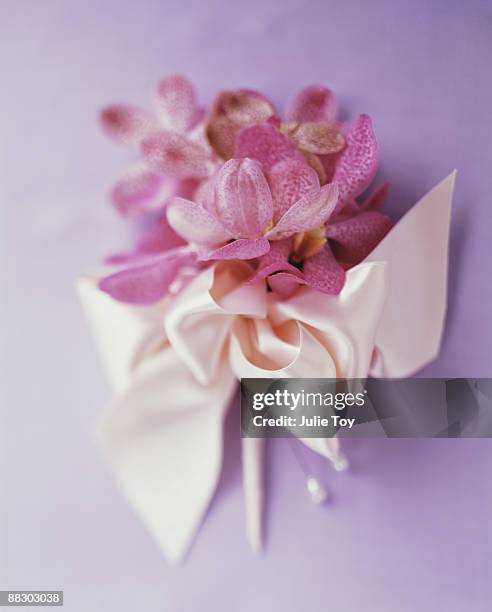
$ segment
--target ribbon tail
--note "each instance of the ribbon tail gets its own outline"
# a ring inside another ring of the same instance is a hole
[[[266,440],[261,438],[242,438],[242,449],[243,477],[246,511],[247,534],[250,545],[255,552],[260,552],[263,546],[263,522],[264,500],[264,462],[265,446]]]
[[[138,308],[116,301],[97,287],[98,275],[80,277],[77,282],[77,288],[81,304],[94,337],[103,365],[112,388],[118,393],[124,391],[131,382],[133,371],[146,356],[154,354],[167,340],[162,322],[167,308],[163,303]]]
[[[235,386],[235,378],[224,363],[219,379],[206,386],[199,385],[176,355],[173,349],[169,347],[142,363],[135,373],[131,385],[113,404],[99,425],[99,439],[116,478],[131,505],[144,523],[169,561],[178,562],[183,558],[198,528],[216,488],[222,464],[224,415]]]
[[[340,450],[340,442],[338,438],[301,438],[300,440],[309,448],[327,459],[335,471],[339,472],[343,472],[349,467],[349,463],[345,455]]]
[[[388,276],[388,295],[375,340],[375,350],[370,375],[378,377],[408,377],[434,359],[439,353],[443,331],[447,300],[448,247],[452,198],[456,173],[453,172],[423,197],[395,226],[368,257],[365,261],[386,261]]]
[[[300,438],[301,441],[309,448],[315,452],[323,456],[330,461],[333,465],[340,459],[340,444],[338,438]]]

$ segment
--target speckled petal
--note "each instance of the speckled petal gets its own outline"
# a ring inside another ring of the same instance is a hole
[[[331,294],[339,294],[344,286],[345,280],[345,271],[336,260],[328,246],[318,253],[304,262],[303,269],[304,278],[309,286],[324,293]]]
[[[280,162],[273,167],[268,176],[269,183],[273,200],[273,214],[274,222],[277,222],[281,217],[295,202],[308,193],[314,190],[318,190],[320,186],[320,182],[317,174],[313,168],[308,165],[306,161],[294,159],[289,159]]]
[[[327,175],[323,164],[320,156],[310,153],[306,151],[302,151],[303,155],[310,167],[312,167],[315,171],[318,176],[320,184],[323,185],[327,183]]]
[[[169,131],[161,131],[145,139],[141,145],[142,152],[150,167],[157,172],[178,178],[203,178],[207,176],[207,162],[208,156],[206,150],[200,145],[187,139],[178,133]]]
[[[236,142],[235,157],[240,158],[247,157],[255,159],[259,161],[266,172],[270,171],[274,165],[286,159],[302,159],[302,155],[293,142],[280,133],[278,129],[270,123],[266,123],[259,125],[255,125],[241,130],[237,136]]]
[[[213,214],[215,214],[215,174],[208,179],[201,181],[199,185],[196,189],[193,198],[186,198],[191,199],[201,205],[207,210]]]
[[[113,254],[105,259],[105,263],[110,264],[121,264],[137,260],[145,256],[158,254],[162,252],[180,247],[185,246],[186,242],[173,230],[165,218],[161,218],[150,226],[143,234],[134,250],[130,252]]]
[[[286,120],[290,122],[326,122],[331,123],[336,119],[337,111],[337,103],[333,92],[321,85],[311,85],[300,91],[289,103],[286,110]]]
[[[123,215],[133,215],[148,211],[156,207],[159,203],[156,199],[160,192],[165,179],[157,173],[149,169],[148,165],[139,163],[128,169],[122,177],[114,186],[111,191],[111,201],[119,213]]]
[[[210,119],[205,131],[209,145],[218,156],[225,160],[229,160],[234,156],[235,142],[237,134],[242,128],[233,123],[227,116],[218,116]]]
[[[189,178],[184,178],[182,179],[176,179],[174,182],[174,192],[168,196],[168,200],[172,196],[180,197],[194,201],[196,201],[196,195],[198,188],[203,181],[203,179]]]
[[[257,282],[273,274],[281,271],[286,272],[290,272],[301,277],[302,274],[296,267],[290,264],[288,260],[292,247],[292,238],[271,242],[269,251],[265,255],[261,257],[258,267],[248,282],[250,284]]]
[[[340,196],[338,209],[341,210],[345,204],[360,195],[368,186],[376,173],[378,162],[378,146],[370,117],[366,115],[360,115],[346,137],[347,145],[345,149],[338,159],[333,179],[339,184]]]
[[[100,114],[100,120],[103,128],[107,135],[115,140],[120,141],[126,144],[138,145],[143,139],[158,129],[157,124],[147,112],[137,107],[128,105],[119,104],[115,104],[103,108]]]
[[[386,216],[376,211],[363,212],[347,220],[331,224],[327,224],[326,231],[326,236],[337,243],[333,246],[333,250],[338,260],[346,264],[355,265],[364,259],[386,235],[393,225],[390,219]]]
[[[318,158],[323,168],[324,173],[326,182],[332,182],[334,179],[334,175],[336,168],[337,163],[343,153],[342,152],[338,153],[325,155],[319,155]]]
[[[273,293],[277,294],[280,298],[285,299],[289,297],[302,285],[306,285],[308,284],[305,279],[298,275],[287,272],[279,272],[268,277],[268,283]]]
[[[155,104],[162,128],[180,132],[184,132],[192,126],[195,120],[198,110],[196,100],[196,95],[194,87],[192,83],[182,75],[171,75],[160,80],[158,84],[155,99]]]
[[[234,156],[235,141],[238,133],[242,128],[267,121],[274,114],[274,108],[268,99],[260,93],[253,90],[240,89],[233,91],[223,91],[218,95],[213,104],[206,130],[206,136],[211,147],[220,157],[227,160]]]
[[[213,250],[200,253],[199,258],[201,261],[238,259],[245,260],[253,259],[261,256],[268,252],[270,245],[269,241],[263,238],[259,238],[254,240],[242,239],[236,240],[218,249]]]
[[[361,210],[368,211],[379,211],[382,207],[387,197],[390,188],[389,182],[386,182],[381,185],[361,203]]]
[[[337,126],[331,126],[325,123],[305,122],[306,123],[295,124],[288,132],[290,137],[297,145],[301,149],[310,153],[319,154],[332,154],[341,151],[345,145],[345,140],[343,135]]]
[[[139,266],[134,266],[115,273],[102,279],[99,283],[99,288],[118,301],[136,305],[147,305],[158,301],[164,297],[168,291],[170,285],[176,277],[182,266],[193,263],[196,258],[196,254],[176,250],[163,255],[149,263]]]
[[[255,238],[262,235],[271,222],[273,212],[271,192],[259,162],[247,158],[245,159],[231,159],[222,166],[217,175],[215,183],[215,213],[220,222],[230,233],[234,238]]]
[[[230,233],[226,230],[212,214],[200,205],[188,200],[181,198],[175,198],[170,204],[167,209],[167,219],[171,227],[188,242],[206,246],[216,246],[224,243],[232,237]]]
[[[186,245],[186,243],[173,229],[169,224],[166,218],[162,218],[155,222],[147,229],[138,242],[137,247],[137,251],[143,254],[152,254],[157,253]]]
[[[225,115],[236,124],[244,126],[260,123],[265,121],[274,114],[274,108],[268,98],[258,91],[249,89],[239,89],[237,90],[221,92],[214,103],[214,113]]]
[[[270,239],[277,240],[294,234],[294,233],[306,231],[319,227],[329,219],[336,207],[338,198],[338,189],[336,184],[332,183],[322,187],[318,192],[310,192],[305,195],[292,206],[281,218],[271,231],[264,235]]]

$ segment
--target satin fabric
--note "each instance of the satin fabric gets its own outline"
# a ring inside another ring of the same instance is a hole
[[[364,261],[383,261],[387,262],[388,286],[388,296],[382,317],[383,322],[377,333],[375,354],[370,374],[376,377],[408,377],[438,356],[440,350],[447,304],[448,256],[452,198],[456,175],[455,170],[414,205]]]
[[[348,271],[345,286],[338,297],[303,288],[285,302],[267,292],[265,283],[245,284],[252,271],[247,262],[236,261],[215,263],[188,282],[181,291],[148,308],[120,304],[96,287],[100,275],[82,277],[78,282],[80,297],[117,396],[99,426],[99,439],[121,488],[169,561],[180,561],[188,548],[218,483],[222,459],[223,419],[239,377],[332,377],[401,376],[416,370],[437,354],[444,319],[449,213],[454,175],[449,176],[402,219],[366,261]],[[263,489],[263,440],[243,439],[243,463],[248,537],[254,549],[261,548]],[[338,439],[304,439],[305,444],[335,463],[340,456]]]

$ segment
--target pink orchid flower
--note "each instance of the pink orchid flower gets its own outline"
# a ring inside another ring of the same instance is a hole
[[[204,262],[227,259],[253,260],[269,252],[272,244],[323,227],[337,206],[338,190],[335,184],[320,186],[317,174],[304,160],[291,159],[283,161],[274,167],[267,178],[259,161],[247,159],[231,159],[218,170],[212,189],[203,194],[202,201],[197,203],[176,197],[167,208],[168,223],[189,245],[168,250],[147,260],[141,265],[134,265],[101,280],[100,288],[118,300],[138,304],[150,303],[164,297],[183,266],[200,266]],[[339,292],[343,283],[343,269],[342,282],[330,288],[330,292]],[[313,267],[317,260],[313,258]]]
[[[162,208],[164,203],[175,194],[191,197],[198,184],[209,175],[213,166],[213,154],[203,135],[203,109],[198,106],[193,85],[184,76],[172,75],[159,81],[154,98],[155,115],[130,105],[115,104],[102,109],[101,122],[106,133],[115,140],[138,148],[144,158],[130,167],[112,189],[111,196],[114,206],[122,215],[133,215]]]
[[[235,150],[237,138],[242,129],[267,122],[275,126],[284,133],[316,168],[320,175],[325,175],[321,162],[316,158],[316,154],[326,155],[341,151],[345,143],[340,127],[335,121],[337,109],[335,97],[329,89],[315,85],[303,89],[288,105],[284,123],[276,116],[273,104],[262,94],[253,90],[245,89],[220,92],[213,104],[207,120],[206,134],[210,145],[220,158],[227,159],[238,156]]]
[[[347,132],[346,147],[340,155],[333,173],[333,178],[339,188],[339,196],[337,204],[321,236],[317,230],[277,244],[262,258],[251,282],[266,279],[271,289],[286,298],[300,285],[307,285],[328,293],[338,293],[344,285],[344,271],[362,261],[375,247],[392,227],[390,219],[378,211],[388,191],[388,185],[384,184],[360,205],[355,201],[367,188],[374,176],[378,162],[378,147],[370,118],[366,115],[361,115]],[[260,160],[265,168],[280,163],[279,159],[299,159],[298,153],[292,145],[274,126],[267,124],[245,130],[239,134],[236,151],[240,154],[250,156]],[[292,192],[294,188],[283,178],[279,185],[287,192]],[[293,260],[303,259],[302,269],[291,264]],[[313,246],[316,254],[309,256]]]
[[[342,186],[338,209],[348,206],[355,212],[360,209],[355,200],[368,186],[377,171],[378,149],[371,121],[367,115],[360,115],[352,127],[337,122],[338,104],[332,91],[321,85],[311,85],[301,90],[287,105],[283,121],[277,117],[273,105],[263,95],[251,90],[238,90],[219,93],[208,119],[206,131],[210,144],[221,157],[248,157],[259,160],[267,170],[284,158],[303,156],[318,174],[321,184],[334,181]],[[381,203],[387,192],[387,184],[378,190],[377,199]],[[356,172],[361,176],[357,180]]]
[[[148,119],[137,113],[128,115],[128,128],[119,130],[119,138],[138,142],[147,157],[146,171],[161,181],[173,174],[183,177],[167,212],[168,218],[158,221],[132,252],[111,257],[107,263],[132,265],[102,280],[100,287],[117,299],[133,303],[145,304],[162,298],[183,268],[197,269],[217,259],[247,259],[253,264],[251,282],[266,281],[271,290],[285,298],[302,284],[327,293],[338,294],[343,287],[346,270],[364,259],[392,227],[391,220],[379,212],[389,187],[384,184],[359,205],[357,200],[373,179],[378,164],[378,148],[370,117],[361,114],[351,127],[336,123],[337,103],[331,91],[316,84],[303,90],[288,104],[284,124],[275,116],[273,106],[262,94],[248,89],[220,93],[208,116],[206,135],[217,155],[223,158],[234,157],[217,172],[201,158],[172,147],[175,137],[148,127]],[[163,98],[164,121],[171,121],[186,135],[197,114],[192,87],[179,76],[161,82],[160,94]],[[140,196],[153,192],[151,182]],[[335,184],[326,184],[329,176]]]
[[[189,242],[205,248],[200,254],[200,259],[205,261],[223,259],[254,259],[270,251],[270,241],[277,241],[301,232],[307,232],[323,225],[335,210],[338,198],[338,187],[334,184],[320,186],[318,177],[305,161],[292,159],[281,162],[272,168],[267,179],[260,162],[247,158],[230,160],[221,167],[216,177],[212,197],[200,204],[176,197],[167,210],[168,221],[175,231]]]

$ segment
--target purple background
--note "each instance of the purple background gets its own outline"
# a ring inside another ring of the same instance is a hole
[[[338,91],[346,118],[363,111],[373,115],[382,149],[381,176],[393,182],[389,208],[397,217],[455,167],[459,169],[452,234],[450,309],[442,357],[425,371],[426,375],[492,376],[491,203],[491,93],[492,10],[490,2],[441,0],[350,2],[286,0],[211,1],[3,1],[0,6],[0,263],[1,269],[0,446],[0,588],[65,589],[65,610],[80,612],[190,611],[317,610],[380,612],[484,612],[491,609],[492,486],[490,480],[491,441],[487,440],[358,440],[344,443],[355,467],[349,474],[333,474],[316,456],[304,453],[333,495],[333,503],[322,509],[311,504],[305,491],[304,478],[285,440],[270,443],[266,553],[255,558],[245,542],[236,414],[230,415],[224,472],[219,491],[186,564],[170,569],[115,487],[90,436],[92,424],[110,396],[72,287],[75,276],[105,253],[130,244],[130,228],[107,206],[106,189],[130,155],[103,138],[96,123],[97,108],[113,99],[143,104],[157,77],[180,70],[195,80],[205,103],[221,88],[256,86],[280,103],[301,86],[318,80]]]

